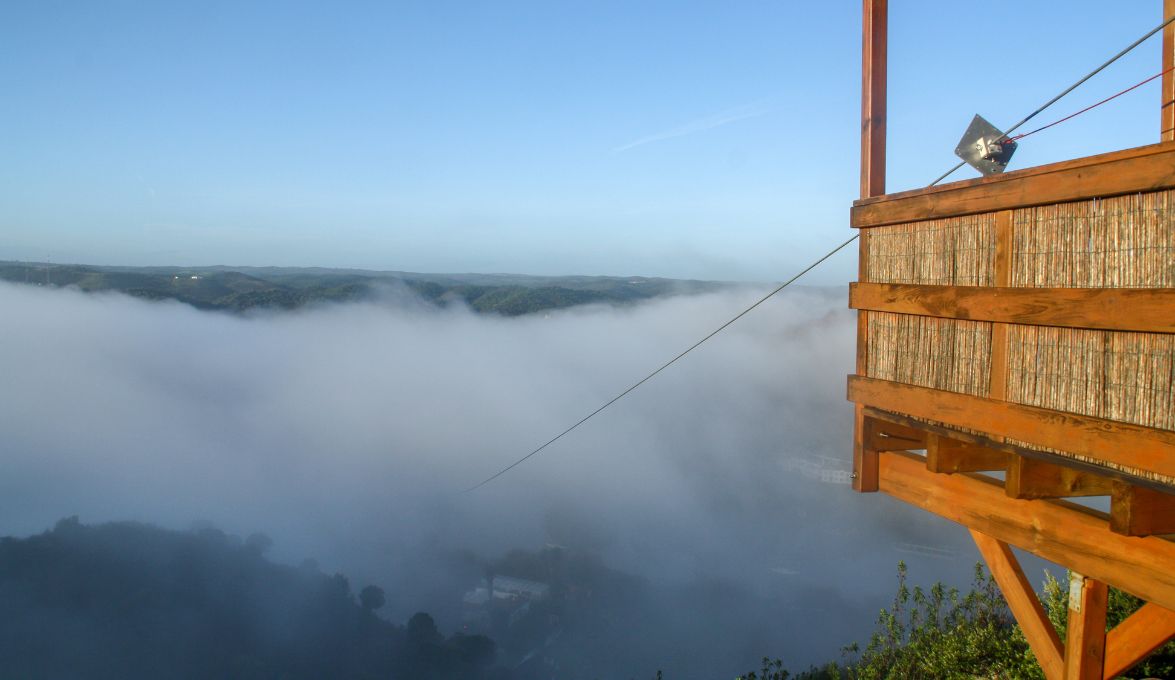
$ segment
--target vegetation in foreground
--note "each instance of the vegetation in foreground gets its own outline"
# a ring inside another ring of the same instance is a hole
[[[898,590],[892,606],[880,612],[877,629],[863,651],[855,644],[846,647],[844,664],[835,662],[792,675],[781,660],[763,659],[761,668],[738,676],[738,680],[862,680],[973,679],[1044,680],[1023,634],[1010,613],[996,583],[982,565],[977,563],[971,591],[965,594],[936,582],[927,590],[907,584],[908,574],[906,564],[898,563]],[[1065,585],[1046,572],[1042,600],[1048,615],[1063,641],[1067,630],[1068,596]],[[1122,678],[1175,678],[1175,640],[1162,647]],[[1111,588],[1107,613],[1107,630],[1114,627],[1144,604],[1140,599]]]

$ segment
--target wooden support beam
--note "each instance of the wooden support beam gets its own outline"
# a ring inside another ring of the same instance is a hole
[[[870,437],[866,445],[870,449],[875,451],[918,450],[927,448],[927,432],[910,427],[891,423],[871,418],[873,426],[868,430]]]
[[[1102,679],[1109,680],[1123,674],[1169,640],[1175,636],[1175,612],[1151,603],[1146,603],[1129,617],[1108,633],[1106,639],[1106,651]]]
[[[1117,468],[1110,468],[1073,458],[1026,447],[1016,443],[1007,441],[995,434],[981,434],[928,422],[905,415],[867,406],[862,410],[865,416],[887,423],[902,425],[966,442],[1006,452],[1010,454],[1063,466],[1158,491],[1166,491],[1170,486],[1159,481],[1129,474]]]
[[[917,190],[857,200],[851,210],[850,223],[856,229],[1071,201],[1171,188],[1175,184],[1175,143],[1164,142],[1146,146]]]
[[[872,430],[876,421],[865,416],[861,405],[856,405],[855,412],[854,443],[852,482],[852,489],[859,492],[876,492],[878,488],[878,451],[869,448],[868,443],[874,436]]]
[[[1130,469],[1148,472],[1175,479],[1175,432],[1075,414],[1005,402],[975,396],[858,376],[849,376],[848,400],[867,406],[898,412],[913,417],[939,422],[949,426],[994,433],[1033,444],[1081,455]]]
[[[1108,598],[1108,586],[1103,582],[1071,572],[1067,635],[1065,646],[1065,680],[1102,680],[1106,640],[1106,613]]]
[[[860,194],[864,198],[882,195],[885,191],[886,158],[887,60],[887,30],[888,0],[863,0],[862,47],[862,102],[861,125]],[[868,448],[869,433],[862,409],[858,407],[855,412],[852,489],[861,492],[877,491],[876,482],[877,451]],[[868,312],[860,311],[858,315],[857,359],[857,374],[867,374],[867,356]],[[863,237],[859,244],[859,281],[868,280],[868,237]]]
[[[1059,680],[1063,678],[1064,664],[1064,650],[1058,634],[1046,614],[1040,602],[1008,544],[972,529],[971,534],[990,571],[1000,588],[1047,680]]]
[[[1175,610],[1175,543],[1158,537],[1127,537],[1110,532],[1105,514],[1065,501],[1007,499],[1000,482],[973,474],[938,475],[927,471],[922,457],[901,452],[879,454],[879,489],[891,496],[1101,581],[1165,608]]]
[[[885,194],[886,156],[887,80],[888,0],[863,0],[862,49],[861,175],[861,197],[866,198]]]
[[[1076,328],[1165,333],[1175,333],[1175,316],[1169,311],[1175,307],[1175,289],[1067,288],[968,287],[933,285],[867,283],[850,283],[850,307],[855,309],[981,321]]]
[[[926,461],[928,470],[937,473],[950,473],[1006,470],[1013,456],[1005,452],[970,443],[948,438],[937,434],[928,434],[926,441]]]
[[[1175,495],[1164,493],[1118,481],[1112,483],[1110,525],[1112,530],[1117,533],[1130,536],[1144,536],[1158,534],[1175,534]]]
[[[1175,73],[1171,72],[1175,65],[1175,24],[1170,24],[1163,30],[1162,47],[1162,67],[1163,75],[1161,83],[1160,116],[1160,141],[1168,141],[1175,140]],[[1164,0],[1163,7],[1163,20],[1175,15],[1175,0]]]
[[[1109,495],[1112,489],[1113,481],[1109,478],[1040,460],[1016,456],[1009,466],[1005,480],[1005,488],[1007,497],[1021,499],[1037,499]]]

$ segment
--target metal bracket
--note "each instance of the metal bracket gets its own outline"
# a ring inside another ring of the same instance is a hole
[[[968,164],[985,176],[1002,173],[1005,169],[1018,145],[1013,141],[1006,139],[1006,135],[977,114],[967,129],[955,150],[955,154]]]

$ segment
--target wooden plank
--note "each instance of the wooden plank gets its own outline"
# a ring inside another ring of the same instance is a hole
[[[1011,271],[1013,254],[1014,223],[1012,210],[1005,210],[997,213],[995,226],[996,248],[994,267],[994,285],[1005,289],[1011,285]],[[1006,399],[1008,335],[1008,325],[1003,323],[994,323],[992,329],[988,396],[993,399],[1002,400]]]
[[[943,423],[948,426],[988,432],[1036,445],[1086,456],[1101,461],[1175,479],[1175,432],[962,394],[858,376],[849,376],[848,400],[867,406]]]
[[[970,532],[992,575],[998,584],[1047,680],[1055,680],[1063,677],[1064,666],[1062,642],[1008,544],[973,529]]]
[[[868,440],[872,438],[872,429],[874,421],[864,415],[862,406],[856,405],[855,410],[852,487],[854,491],[866,493],[878,491],[878,452],[868,447]]]
[[[856,201],[850,213],[851,227],[865,228],[1039,205],[1163,189],[1175,186],[1175,141],[1162,143],[962,182]]]
[[[1156,534],[1175,534],[1175,495],[1164,493],[1118,481],[1112,484],[1110,523],[1111,529],[1117,533],[1130,536],[1144,536]]]
[[[886,161],[887,76],[888,10],[888,0],[863,0],[862,51],[861,171],[860,194],[862,198],[884,195],[885,191]]]
[[[1164,333],[1175,333],[1175,289],[1083,288],[1030,288],[955,286],[879,283],[850,283],[850,307],[855,309],[960,319],[1077,328]]]
[[[1007,499],[1000,482],[975,474],[937,475],[926,470],[922,457],[902,452],[880,453],[879,474],[880,490],[896,498],[1081,573],[1169,609],[1175,609],[1175,544],[1159,537],[1126,537],[1110,532],[1105,514],[1065,501]]]
[[[1146,603],[1107,634],[1103,676],[1103,680],[1110,680],[1124,673],[1141,661],[1175,635],[1175,612],[1151,603]]]
[[[1011,285],[1011,273],[1014,245],[1014,214],[1012,210],[1001,210],[995,216],[995,230],[996,250],[994,262],[994,285],[1000,287],[1007,287]]]
[[[1070,593],[1066,643],[1065,648],[1065,680],[1102,680],[1106,639],[1105,631],[1108,588],[1104,582],[1072,573],[1070,577]]]
[[[917,450],[926,448],[927,433],[914,428],[873,419],[868,432],[869,438],[866,444],[867,448],[876,451]]]
[[[926,458],[927,468],[930,472],[951,474],[962,472],[972,472],[1002,470],[1007,468],[1013,456],[1005,452],[935,434],[928,434],[926,442]]]
[[[1005,491],[1010,498],[1029,499],[1075,497],[1107,495],[1111,493],[1113,482],[1110,478],[1039,460],[1017,455],[1008,468],[1005,483]]]
[[[1160,116],[1160,141],[1166,141],[1175,140],[1175,75],[1172,71],[1175,66],[1175,24],[1170,24],[1163,30],[1162,47],[1162,67],[1163,75],[1161,83]],[[1163,14],[1164,20],[1175,15],[1175,0],[1164,0],[1163,7]]]

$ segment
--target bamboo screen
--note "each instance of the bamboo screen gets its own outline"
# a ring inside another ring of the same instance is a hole
[[[1175,431],[1175,335],[1009,325],[1007,336],[1006,400],[1018,403]],[[1103,288],[1175,288],[1175,192],[1170,190],[1014,210],[1010,255],[1010,285],[1014,287]],[[870,312],[868,325],[867,376],[980,396],[989,395],[992,323]],[[996,241],[994,213],[869,228],[865,282],[966,286],[994,286]],[[1159,478],[1141,471],[1126,471],[1175,485],[1175,479]]]
[[[874,228],[869,231],[866,281],[878,282],[936,285],[993,286],[995,250],[993,214],[967,216]]]

